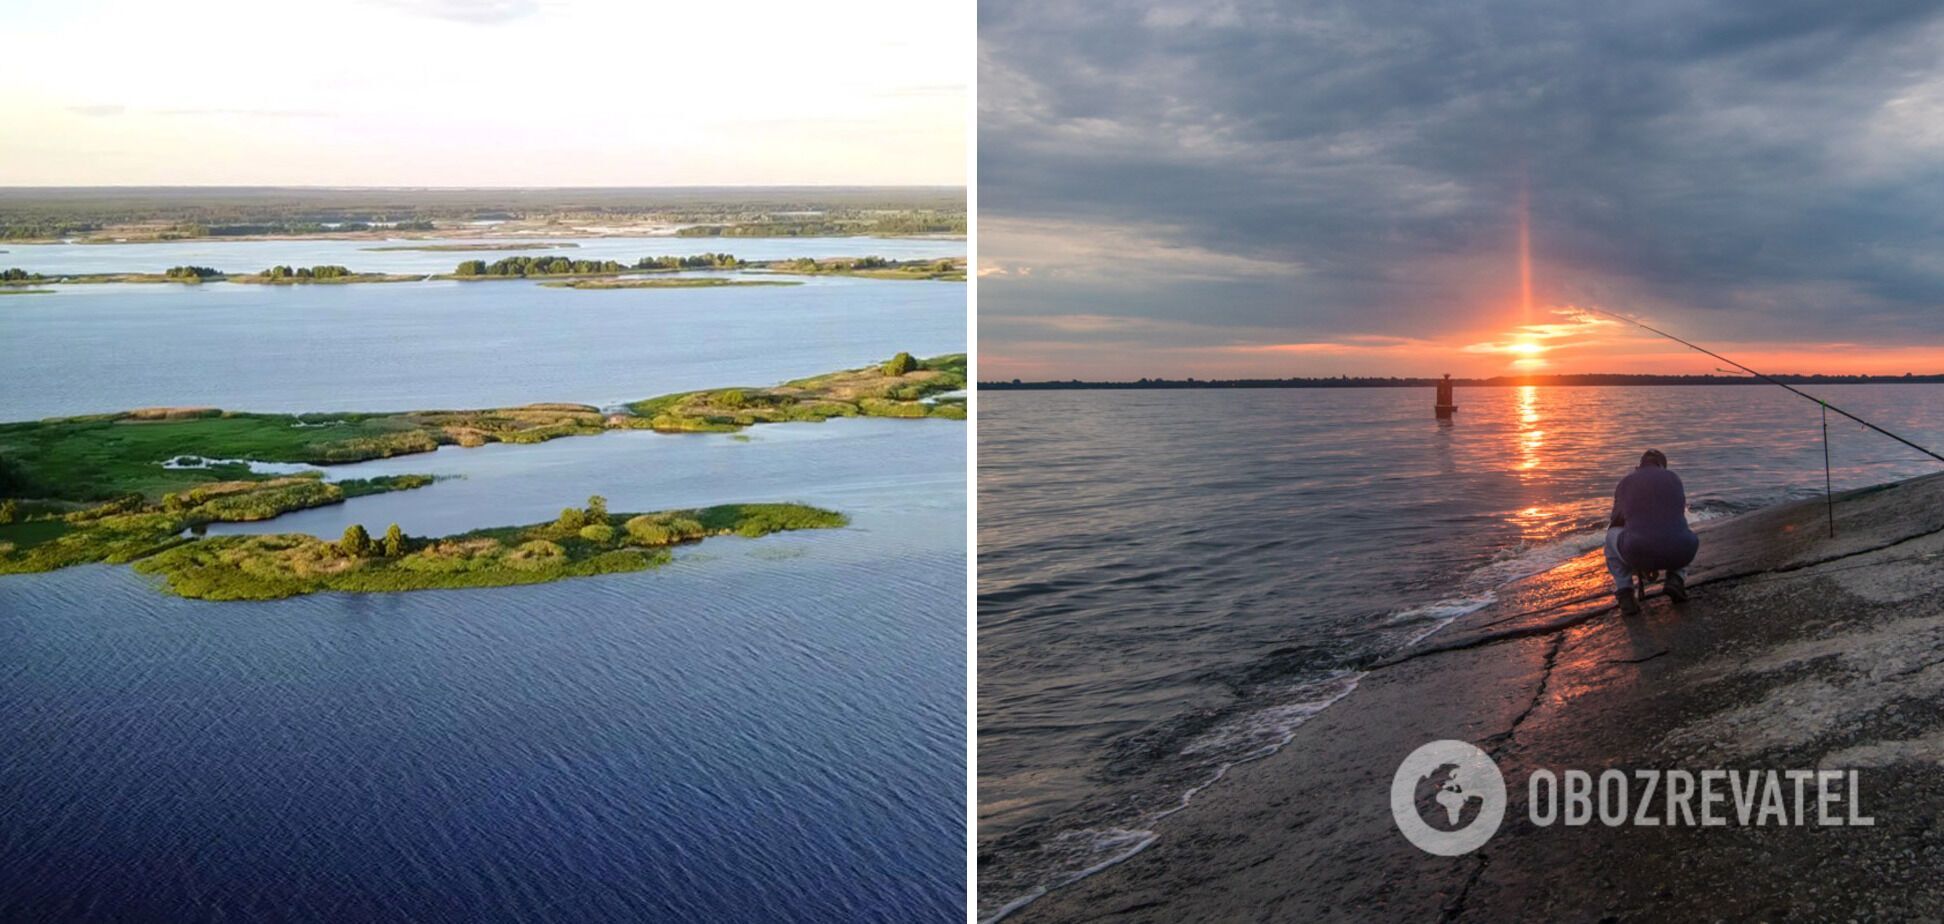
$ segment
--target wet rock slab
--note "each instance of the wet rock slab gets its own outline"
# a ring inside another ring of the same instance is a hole
[[[1155,845],[1118,866],[1042,898],[1010,918],[1018,921],[1603,920],[1900,920],[1944,918],[1944,475],[1838,495],[1834,539],[1821,500],[1783,505],[1707,525],[1686,605],[1651,597],[1642,616],[1622,619],[1611,606],[1597,551],[1515,587],[1392,663],[1373,667],[1353,694],[1305,725],[1281,753],[1240,767],[1160,826]],[[1526,779],[1537,769],[1856,769],[1867,827],[1535,827],[1528,819]],[[1389,816],[1390,777],[1407,753],[1439,737],[1472,741],[1491,753],[1505,772],[1510,802],[1504,826],[1484,848],[1457,858],[1432,857],[1407,843]]]

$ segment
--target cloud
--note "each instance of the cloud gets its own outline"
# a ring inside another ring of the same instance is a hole
[[[1735,4],[1662,1],[1567,7],[1533,0],[1385,0],[1340,5],[1250,0],[1054,5],[988,0],[981,4],[980,85],[981,318],[1102,313],[1267,331],[1276,343],[1332,343],[1363,334],[1463,343],[1485,328],[1509,333],[1528,321],[1519,306],[1517,227],[1529,212],[1536,306],[1582,304],[1653,315],[1698,338],[1944,344],[1944,67],[1935,52],[1944,34],[1937,4],[1912,2]]]
[[[80,115],[91,117],[109,117],[122,115],[126,110],[124,106],[113,104],[94,104],[92,105],[76,105],[67,107],[69,112]]]
[[[1129,221],[1109,226],[1080,221],[994,217],[981,222],[980,276],[1030,276],[1037,272],[1042,279],[1083,280],[1095,285],[1115,287],[1142,286],[1157,278],[1175,281],[1227,281],[1240,278],[1293,277],[1303,271],[1299,263],[1217,250],[1192,244],[1181,229],[1163,224]]]

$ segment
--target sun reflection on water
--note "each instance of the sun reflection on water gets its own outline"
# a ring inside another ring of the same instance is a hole
[[[1531,385],[1525,385],[1518,388],[1518,406],[1520,426],[1518,433],[1520,460],[1519,468],[1523,480],[1532,477],[1542,468],[1545,431],[1537,426],[1542,421],[1538,412],[1538,387]]]

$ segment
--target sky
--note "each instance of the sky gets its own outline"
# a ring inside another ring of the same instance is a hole
[[[1588,311],[1595,308],[1645,319],[1768,372],[1944,373],[1944,9],[1934,2],[1507,2],[1040,2],[981,0],[979,33],[979,308],[981,377],[990,380],[1609,372],[1708,373],[1721,364]]]
[[[820,4],[724,0],[708,3],[548,0],[0,0],[8,127],[0,131],[0,185],[644,186],[693,185],[959,185],[965,182],[971,47],[969,8],[878,0]]]

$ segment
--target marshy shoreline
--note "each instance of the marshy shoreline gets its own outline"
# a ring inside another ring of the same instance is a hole
[[[1838,493],[1831,539],[1821,498],[1780,504],[1703,524],[1690,601],[1679,606],[1655,595],[1638,618],[1616,614],[1598,550],[1502,588],[1495,603],[1459,618],[1403,654],[1366,668],[1355,690],[1296,729],[1284,748],[1238,765],[1155,826],[1150,847],[1014,910],[1016,921],[1323,920],[1422,920],[1433,907],[1447,920],[1826,917],[1903,919],[1944,913],[1933,878],[1944,854],[1944,521],[1944,474]],[[1539,769],[1855,769],[1871,827],[1535,827],[1528,819],[1526,780]],[[1505,775],[1509,800],[1505,822],[1484,848],[1452,859],[1425,854],[1402,838],[1389,812],[1390,778],[1407,754],[1429,741],[1468,740],[1491,754]]]

